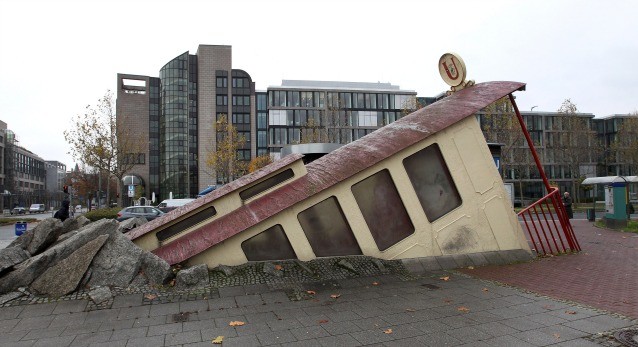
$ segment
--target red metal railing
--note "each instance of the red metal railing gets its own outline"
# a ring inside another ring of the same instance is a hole
[[[555,187],[551,187],[551,192],[547,195],[518,213],[522,219],[533,250],[541,255],[567,253],[581,250],[566,212],[561,200],[559,190]]]
[[[509,97],[518,119],[520,125],[548,194],[517,214],[522,217],[534,249],[539,255],[572,252],[581,250],[562,202],[558,188],[550,186],[549,182],[545,174],[539,158],[524,121],[519,111],[513,95],[511,93]],[[550,201],[553,208],[554,214],[550,206]]]

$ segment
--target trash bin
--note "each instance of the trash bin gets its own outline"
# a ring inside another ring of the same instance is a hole
[[[587,212],[587,217],[588,221],[592,221],[591,222],[595,221],[595,210],[593,209],[588,209]]]
[[[23,233],[27,231],[27,222],[23,222],[21,221],[15,223],[15,235],[18,236],[22,235]]]

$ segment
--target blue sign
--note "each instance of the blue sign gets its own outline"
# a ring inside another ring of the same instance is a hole
[[[15,235],[18,236],[22,235],[23,233],[27,231],[27,222],[16,222],[15,227]]]

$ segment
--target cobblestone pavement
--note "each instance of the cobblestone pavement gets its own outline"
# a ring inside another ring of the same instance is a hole
[[[592,222],[585,220],[571,220],[582,251],[578,254],[543,258],[532,262],[502,266],[487,266],[471,270],[465,269],[460,271],[479,278],[492,280],[526,289],[552,297],[577,302],[638,319],[638,234],[621,232],[594,227]]]

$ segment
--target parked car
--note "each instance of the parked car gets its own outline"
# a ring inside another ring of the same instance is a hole
[[[10,213],[11,213],[11,215],[17,214],[15,215],[24,214],[26,213],[26,209],[23,207],[16,207],[12,209]]]
[[[151,206],[131,206],[125,208],[119,212],[118,212],[116,220],[121,221],[132,218],[139,217],[145,218],[150,221],[161,216],[165,214],[165,213],[155,207]]]
[[[200,192],[199,192],[197,196],[198,198],[203,196],[217,189],[219,187],[216,185],[213,185],[209,186]]]
[[[44,213],[45,211],[45,205],[43,204],[32,204],[29,209],[29,213]]]
[[[159,209],[164,212],[168,212],[178,207],[182,206],[195,200],[196,199],[168,199],[163,201],[156,207]]]

